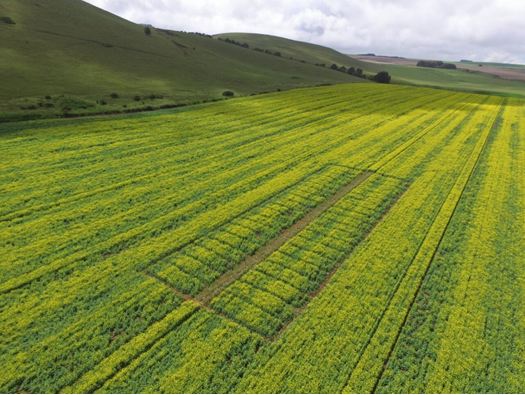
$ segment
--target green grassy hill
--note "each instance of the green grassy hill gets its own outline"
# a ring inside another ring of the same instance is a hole
[[[1,0],[0,5],[0,71],[2,88],[0,92],[0,113],[27,112],[34,114],[67,110],[71,112],[93,112],[171,103],[183,103],[220,98],[224,90],[231,90],[240,95],[327,83],[352,82],[355,78],[334,71],[249,50],[201,35],[152,29],[148,36],[143,26],[132,23],[79,0]],[[6,16],[15,23],[6,23]],[[119,97],[110,97],[115,92]]]

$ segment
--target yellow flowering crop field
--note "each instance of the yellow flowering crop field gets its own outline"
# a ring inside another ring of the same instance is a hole
[[[350,84],[301,89],[208,104],[171,111],[125,116],[38,121],[0,125],[0,253],[0,392],[265,392],[525,392],[525,102],[519,99],[380,84]]]

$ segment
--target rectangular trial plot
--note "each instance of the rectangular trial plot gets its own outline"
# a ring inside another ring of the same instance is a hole
[[[386,213],[408,186],[407,181],[374,174],[360,185],[350,191],[295,236],[291,238],[278,250],[255,265],[241,277],[223,290],[220,294],[211,301],[211,307],[225,316],[264,336],[271,338],[276,336],[282,328],[292,320],[308,302],[322,287],[339,265],[367,235]]]
[[[199,300],[207,302],[215,292],[206,288],[226,273],[235,272],[238,265],[248,256],[260,253],[259,249],[264,246],[286,229],[311,212],[317,210],[328,199],[354,180],[361,170],[329,165],[325,165],[294,182],[283,183],[275,195],[270,195],[263,200],[259,200],[230,220],[225,221],[210,232],[160,260],[146,267],[146,272],[159,278],[183,294],[197,296]]]

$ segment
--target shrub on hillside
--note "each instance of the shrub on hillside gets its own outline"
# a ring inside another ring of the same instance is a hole
[[[381,71],[371,78],[373,79],[372,80],[379,83],[390,83],[391,79],[391,77],[388,72],[384,71]]]
[[[151,34],[151,28],[149,26],[145,26],[147,27],[144,27],[144,33],[148,36],[152,35]]]
[[[20,105],[20,109],[25,110],[34,110],[38,109],[38,106],[34,104],[29,104],[31,105],[21,106]]]
[[[359,78],[367,78],[362,69],[353,67],[349,67],[346,72],[349,74]]]
[[[114,99],[115,99],[119,98],[119,94],[117,93],[111,93],[110,97]]]
[[[229,90],[224,91],[222,94],[224,97],[232,97],[234,96],[234,92]]]
[[[4,17],[0,17],[0,22],[7,24],[15,25],[16,24],[13,19],[7,16],[2,16]]]

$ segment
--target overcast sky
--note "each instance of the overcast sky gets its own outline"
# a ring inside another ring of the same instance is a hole
[[[421,58],[452,60],[464,59],[525,63],[525,0],[307,0],[303,1],[271,0],[87,0],[91,3],[137,23],[148,23],[158,27],[176,30],[195,31],[211,34],[226,32],[250,32],[270,34],[329,46],[346,53],[373,53]]]

